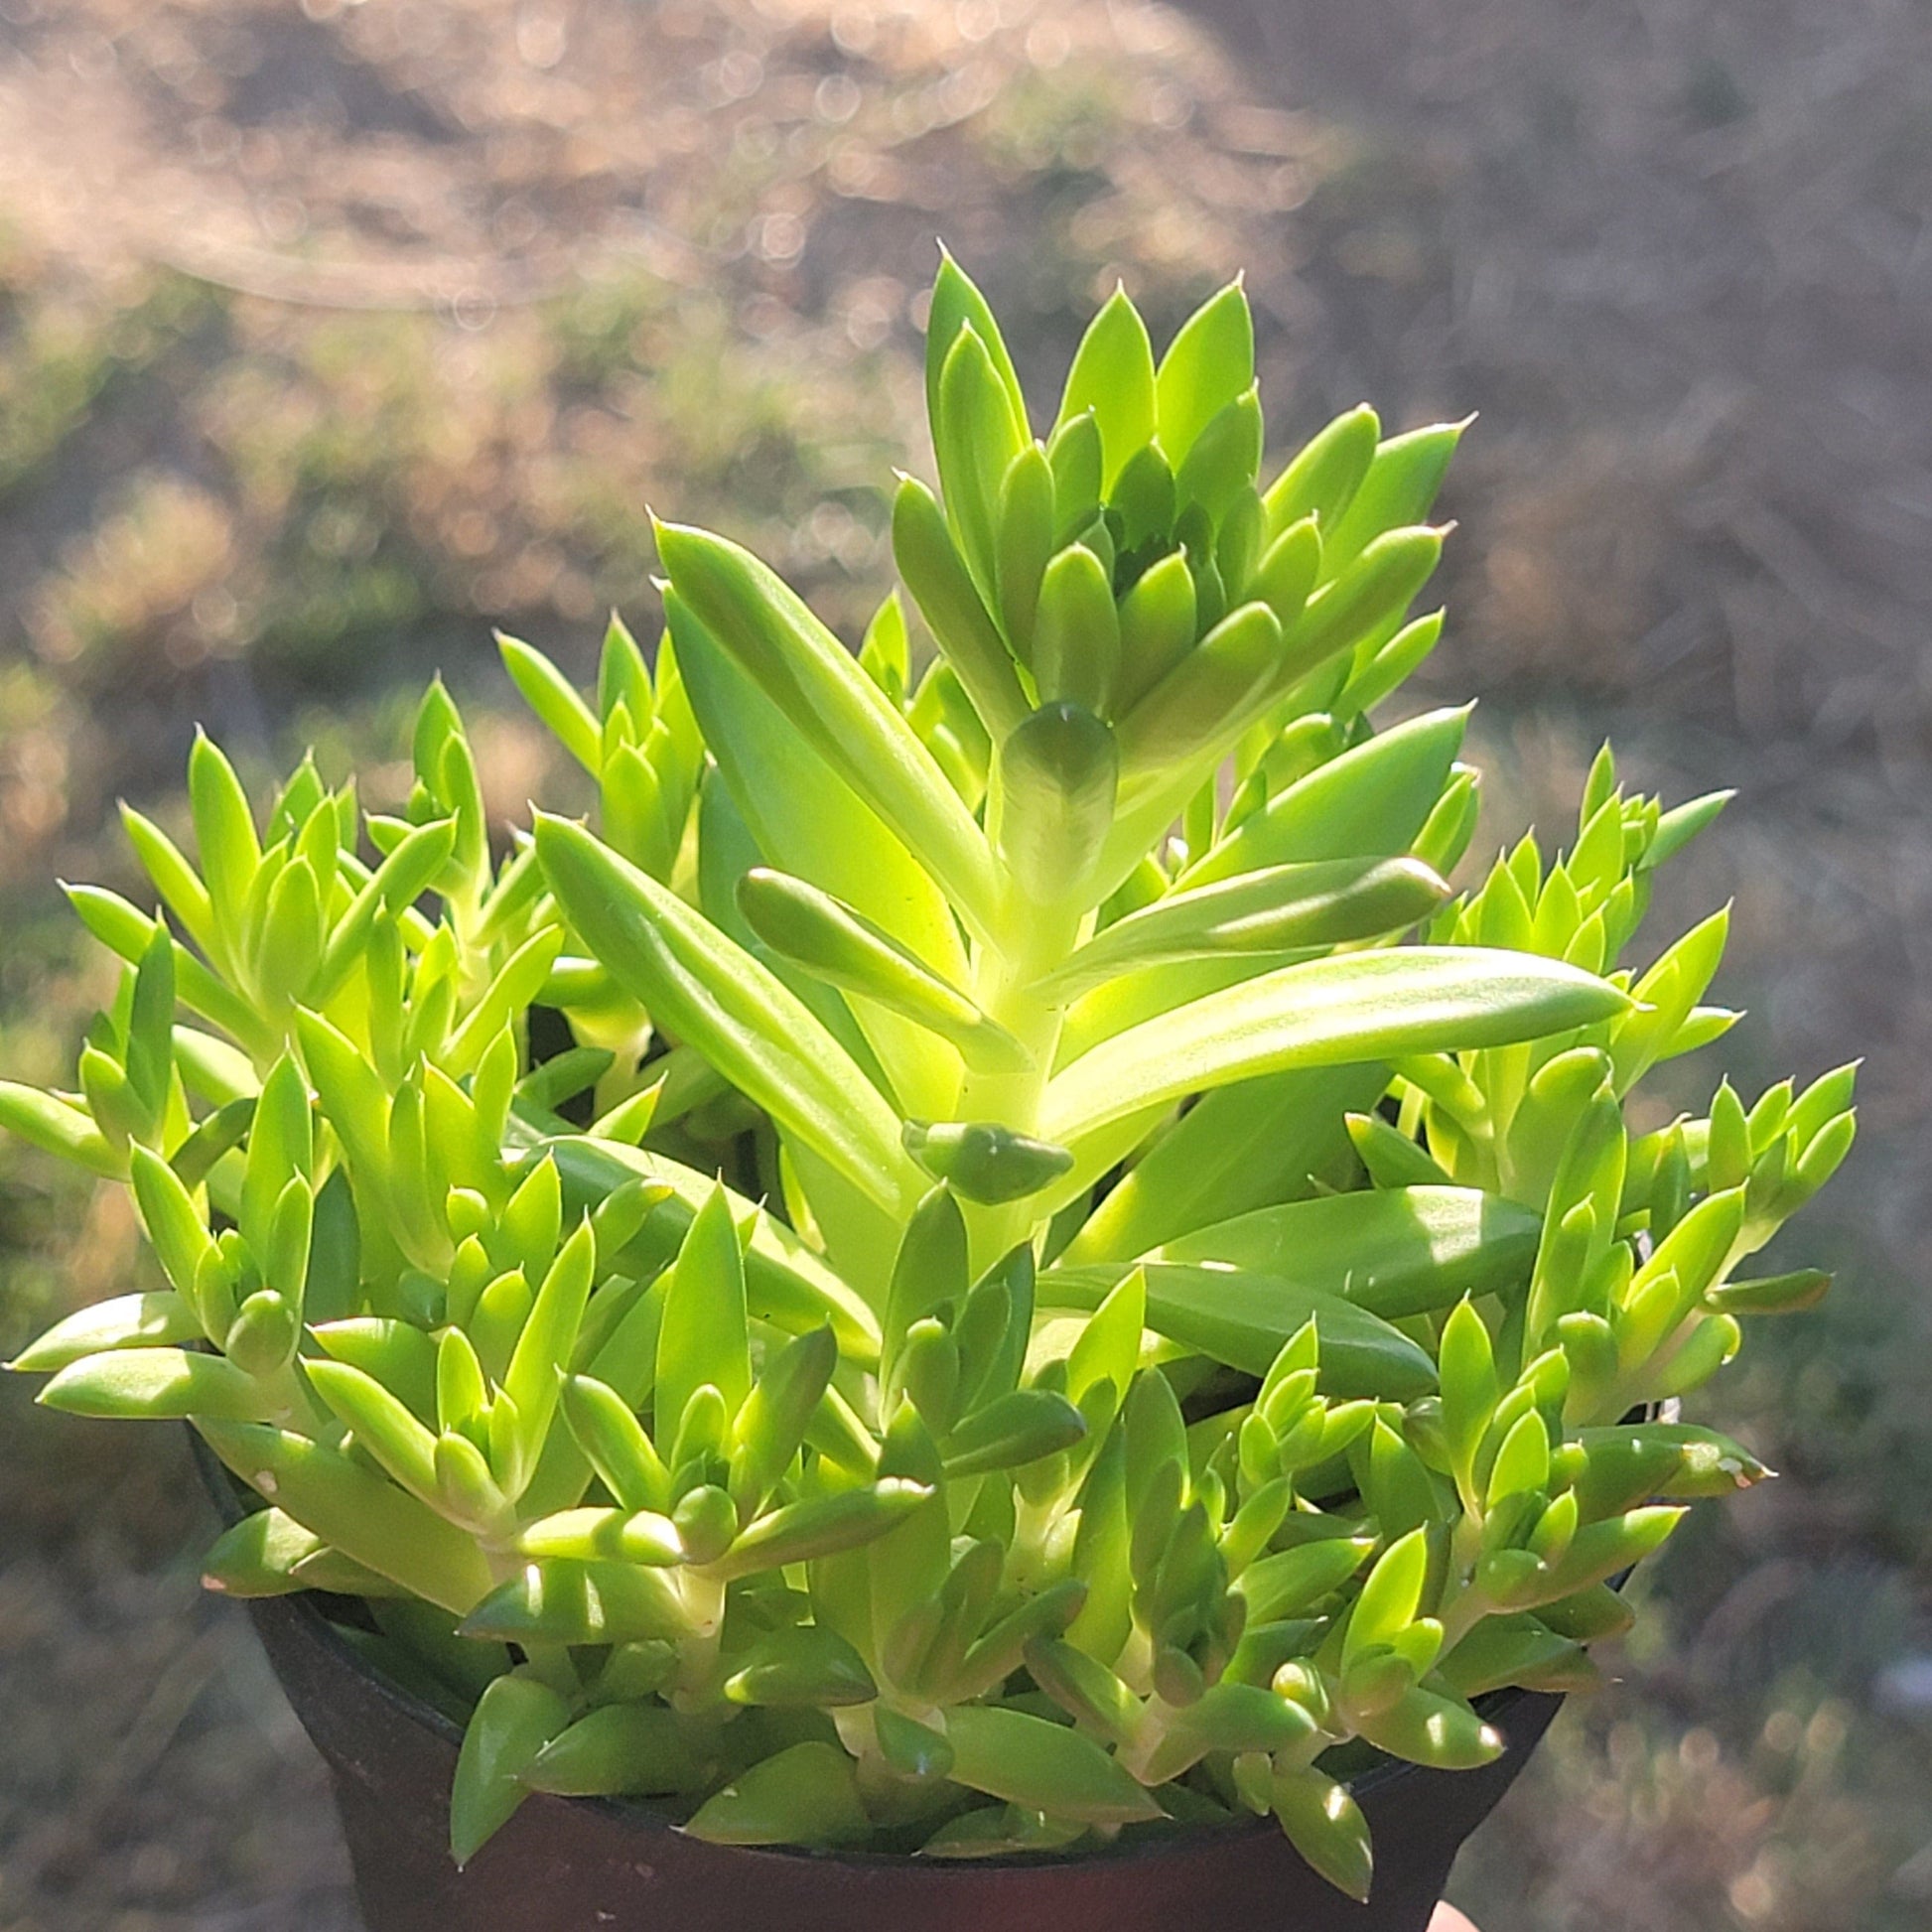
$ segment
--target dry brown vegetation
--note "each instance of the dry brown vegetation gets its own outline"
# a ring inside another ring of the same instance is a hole
[[[1868,1053],[1863,1143],[1823,1210],[1843,1282],[1827,1313],[1793,1322],[1711,1399],[1787,1479],[1699,1524],[1651,1587],[1652,1633],[1593,1707],[1573,1714],[1457,1880],[1484,1932],[1908,1932],[1932,1902],[1932,1584],[1922,1499],[1932,1478],[1923,1271],[1932,929],[1932,15],[1905,0],[1201,0],[1181,11],[1088,0],[0,0],[0,1065],[29,1079],[57,1073],[100,985],[47,882],[57,873],[126,882],[109,806],[124,791],[168,816],[192,722],[205,719],[260,769],[312,739],[335,770],[362,760],[378,796],[402,740],[398,691],[438,663],[479,710],[493,801],[517,811],[546,758],[494,672],[487,625],[517,628],[583,668],[606,606],[650,619],[647,500],[754,541],[851,629],[887,582],[882,482],[895,461],[917,466],[919,296],[942,232],[1006,315],[1029,382],[1048,390],[1094,298],[1123,276],[1159,326],[1239,267],[1257,306],[1276,444],[1366,395],[1397,425],[1480,409],[1455,477],[1445,695],[1482,688],[1495,839],[1532,815],[1559,826],[1596,739],[1611,730],[1635,778],[1672,795],[1737,781],[1744,797],[1676,883],[1666,916],[1733,897],[1746,1073]],[[202,1517],[179,1445],[152,1433],[64,1427],[0,1389],[0,1907],[3,1932],[326,1932],[354,1923],[316,1769],[234,1619],[193,1588]],[[0,1149],[0,1347],[139,1266],[128,1215]]]

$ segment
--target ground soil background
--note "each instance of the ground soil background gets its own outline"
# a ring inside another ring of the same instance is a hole
[[[1705,1401],[1785,1478],[1698,1521],[1646,1585],[1649,1618],[1605,1695],[1575,1711],[1458,1870],[1454,1894],[1489,1932],[1908,1932],[1932,1912],[1932,1345],[1924,1285],[1932,1015],[1932,13],[1909,0],[1202,0],[1177,10],[1077,0],[0,0],[0,1069],[33,1080],[62,1075],[101,985],[50,881],[131,882],[111,811],[118,794],[173,822],[191,729],[204,720],[259,777],[312,742],[333,777],[360,763],[371,803],[400,788],[406,687],[439,665],[476,719],[492,804],[506,823],[546,775],[546,752],[496,673],[487,628],[503,622],[586,671],[608,607],[653,622],[646,501],[754,542],[851,633],[889,581],[882,479],[929,462],[916,421],[921,297],[941,233],[993,294],[1035,392],[1050,395],[1086,313],[1121,276],[1162,328],[1245,268],[1277,449],[1365,396],[1396,426],[1480,410],[1449,485],[1451,624],[1430,695],[1481,693],[1491,844],[1535,817],[1558,835],[1597,740],[1613,735],[1631,780],[1672,797],[1734,782],[1742,796],[1660,897],[1659,931],[1733,897],[1735,952],[1721,991],[1752,1013],[1729,1046],[1749,1085],[1867,1053],[1860,1150],[1813,1216],[1810,1246],[1843,1270],[1833,1303],[1765,1339]],[[167,1433],[62,1423],[0,1386],[0,1932],[350,1932],[356,1921],[320,1772],[233,1612],[199,1595],[194,1557],[210,1524]],[[142,1266],[126,1209],[0,1148],[0,1352],[65,1307],[125,1286]]]

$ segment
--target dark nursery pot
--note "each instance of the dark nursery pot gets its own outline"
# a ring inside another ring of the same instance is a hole
[[[690,1838],[644,1805],[533,1795],[461,1873],[448,1855],[448,1795],[461,1737],[449,1721],[371,1672],[305,1596],[251,1602],[253,1621],[286,1694],[331,1771],[368,1932],[988,1932],[1011,1925],[1048,1932],[1161,1932],[1239,1925],[1255,1932],[1425,1932],[1457,1851],[1510,1786],[1562,1702],[1533,1692],[1500,1694],[1485,1711],[1509,1740],[1505,1755],[1481,1771],[1448,1774],[1390,1762],[1360,1777],[1354,1788],[1375,1833],[1376,1896],[1360,1907],[1316,1877],[1272,1823],[1177,1833],[1171,1839],[1083,1857],[924,1864],[912,1859],[847,1858],[722,1847]]]
[[[1333,1888],[1305,1863],[1270,1819],[1220,1830],[1195,1828],[1087,1855],[925,1863],[905,1857],[839,1856],[714,1845],[685,1835],[667,1814],[642,1803],[533,1795],[460,1872],[449,1855],[449,1799],[462,1733],[445,1716],[370,1668],[305,1593],[246,1605],[285,1696],[329,1768],[367,1932],[988,1932],[1014,1925],[1043,1932],[1426,1932],[1458,1851],[1513,1784],[1563,1703],[1559,1696],[1511,1689],[1481,1700],[1480,1710],[1507,1741],[1504,1754],[1483,1769],[1452,1774],[1386,1759],[1352,1781],[1375,1844],[1374,1897],[1364,1907]],[[248,1513],[242,1491],[191,1429],[194,1459],[225,1524]]]

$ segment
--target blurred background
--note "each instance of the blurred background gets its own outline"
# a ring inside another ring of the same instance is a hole
[[[112,816],[120,794],[172,824],[192,726],[205,722],[258,777],[315,743],[332,779],[359,765],[367,803],[401,795],[409,694],[439,665],[475,718],[493,808],[519,812],[551,757],[494,666],[498,621],[587,675],[608,608],[654,625],[645,502],[751,542],[851,635],[889,581],[888,466],[929,469],[917,392],[922,299],[941,233],[990,293],[1035,395],[1050,398],[1089,311],[1121,276],[1163,334],[1219,281],[1246,270],[1277,453],[1363,397],[1394,427],[1481,410],[1449,482],[1451,628],[1425,698],[1481,693],[1487,852],[1533,818],[1561,836],[1595,744],[1612,735],[1628,778],[1671,799],[1729,782],[1742,796],[1659,895],[1658,936],[1734,897],[1734,953],[1718,995],[1752,1012],[1725,1048],[1746,1090],[1866,1052],[1860,1149],[1803,1225],[1803,1252],[1843,1270],[1826,1310],[1772,1328],[1700,1404],[1785,1476],[1695,1521],[1644,1585],[1648,1613],[1605,1695],[1575,1709],[1458,1870],[1454,1895],[1488,1932],[1905,1932],[1932,1920],[1932,1360],[1925,1280],[1932,1015],[1932,11],[1904,0],[0,0],[0,1070],[63,1079],[104,981],[52,882],[134,883]],[[353,1932],[356,1920],[321,1774],[234,1612],[196,1588],[210,1522],[173,1433],[53,1418],[0,1385],[0,1932]],[[0,1356],[65,1309],[125,1288],[145,1270],[129,1208],[9,1143],[0,1146]]]

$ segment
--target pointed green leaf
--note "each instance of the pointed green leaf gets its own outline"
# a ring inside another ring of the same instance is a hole
[[[1356,954],[1291,966],[1208,996],[1105,1040],[1056,1075],[1046,1088],[1041,1133],[1063,1144],[1140,1108],[1239,1077],[1287,1068],[1385,1058],[1393,1054],[1502,1044],[1568,1031],[1625,1011],[1628,998],[1607,982],[1557,962],[1478,948],[1413,948]]]
[[[207,885],[222,958],[235,959],[241,935],[241,913],[261,859],[261,850],[246,796],[227,759],[206,735],[199,732],[190,758],[188,785],[203,873]]]
[[[1268,1203],[1303,1197],[1312,1191],[1311,1177],[1344,1148],[1343,1122],[1347,1112],[1373,1106],[1387,1084],[1387,1069],[1371,1064],[1295,1071],[1245,1080],[1206,1093],[1172,1126],[1103,1200],[1066,1251],[1069,1264],[1132,1259],[1176,1236]]]
[[[204,1337],[193,1306],[184,1296],[167,1291],[117,1297],[79,1310],[54,1324],[5,1366],[19,1372],[54,1372],[86,1356],[109,1350],[191,1343]]]
[[[1060,550],[1045,567],[1039,586],[1032,661],[1042,702],[1067,701],[1097,714],[1106,710],[1117,679],[1120,653],[1119,626],[1111,583],[1103,563],[1089,548],[1077,543]]]
[[[1128,458],[1149,443],[1156,430],[1156,380],[1153,354],[1146,326],[1124,289],[1117,287],[1095,316],[1080,342],[1066,380],[1055,427],[1061,428],[1091,410],[1103,453],[1101,488],[1109,491]]]
[[[1254,342],[1252,316],[1240,281],[1223,288],[1186,321],[1162,359],[1155,379],[1160,443],[1171,464],[1179,467],[1208,423],[1253,384]]]
[[[306,1439],[268,1427],[198,1420],[197,1426],[226,1466],[334,1548],[425,1599],[462,1614],[490,1589],[492,1580],[486,1559],[470,1533],[451,1524],[408,1493],[341,1453]]]
[[[1410,1691],[1389,1710],[1361,1723],[1362,1734],[1391,1755],[1440,1770],[1471,1770],[1494,1761],[1503,1752],[1505,1741],[1501,1733],[1482,1720],[1467,1704],[1419,1687]]]
[[[1264,603],[1247,603],[1226,618],[1124,717],[1118,730],[1124,779],[1144,787],[1180,782],[1227,748],[1250,721],[1255,698],[1271,685],[1282,649],[1282,623]]]
[[[1373,1854],[1367,1821],[1347,1788],[1312,1767],[1300,1770],[1278,1768],[1274,1774],[1271,1793],[1274,1812],[1288,1838],[1315,1871],[1345,1894],[1365,1904],[1369,1898],[1373,1869]]]
[[[714,1572],[728,1578],[818,1559],[856,1548],[893,1532],[933,1496],[929,1486],[891,1475],[873,1484],[781,1505],[749,1525]]]
[[[835,1846],[866,1837],[872,1826],[856,1786],[852,1760],[835,1745],[819,1740],[794,1744],[748,1767],[705,1802],[682,1829],[693,1837],[715,1844],[753,1846],[766,1845]]]
[[[207,888],[181,851],[161,828],[122,800],[119,807],[122,824],[130,841],[162,899],[198,946],[211,955],[215,944],[212,906]]]
[[[1040,443],[1029,442],[1014,459],[1002,483],[997,539],[996,576],[1000,621],[1013,650],[1022,661],[1030,661],[1038,594],[1043,572],[1057,545],[1056,486],[1051,463]]]
[[[1285,530],[1306,516],[1314,515],[1322,529],[1334,530],[1374,459],[1380,432],[1379,419],[1370,407],[1364,403],[1334,419],[1299,452],[1263,495],[1267,527],[1271,535]]]
[[[1180,510],[1197,501],[1218,526],[1243,491],[1252,491],[1260,460],[1265,429],[1257,385],[1252,385],[1224,406],[1205,424],[1175,469],[1175,496]]]
[[[970,327],[988,350],[1017,421],[1026,421],[1025,399],[999,326],[983,295],[942,244],[941,262],[934,281],[928,318],[925,368],[926,403],[929,422],[937,423],[940,412],[939,387],[945,361],[962,328]]]
[[[1285,789],[1184,873],[1178,884],[1190,888],[1271,865],[1409,851],[1448,783],[1467,724],[1467,710],[1441,710],[1410,720],[1321,765]]]
[[[893,503],[893,537],[896,562],[936,640],[990,734],[1003,737],[1026,713],[1027,705],[1008,648],[954,543],[938,504],[922,483],[902,476]],[[1024,452],[1014,463],[1025,463]]]
[[[1129,972],[1174,960],[1244,952],[1279,952],[1327,947],[1386,934],[1424,918],[1446,899],[1449,889],[1427,867],[1415,860],[1370,858],[1268,868],[1166,897],[1107,926],[1042,983],[1056,994],[1081,992]]]
[[[0,1081],[0,1125],[41,1149],[103,1176],[120,1176],[124,1171],[124,1159],[94,1125],[87,1114],[54,1096],[12,1081]]]
[[[993,901],[990,860],[983,837],[939,767],[903,718],[802,603],[771,571],[735,544],[682,526],[660,526],[659,545],[676,598],[745,671],[823,759],[944,883],[968,917],[983,923]],[[675,632],[675,607],[667,601]]]
[[[846,1641],[831,1629],[808,1625],[772,1632],[725,1682],[724,1694],[731,1703],[771,1708],[830,1708],[871,1702],[878,1696],[878,1687],[862,1656]]]
[[[1335,1534],[1318,1538],[1257,1559],[1244,1570],[1235,1587],[1248,1603],[1250,1622],[1259,1625],[1311,1609],[1350,1580],[1375,1549],[1371,1537]]]
[[[1396,528],[1380,534],[1309,601],[1290,633],[1281,673],[1281,689],[1345,647],[1352,648],[1369,638],[1374,644],[1394,633],[1408,608],[1438,566],[1446,533],[1433,527]],[[1324,546],[1322,563],[1330,561]]]
[[[946,1735],[954,1750],[953,1782],[1032,1809],[1093,1824],[1126,1824],[1163,1817],[1160,1805],[1099,1744],[1077,1731],[1010,1708],[962,1706],[947,1714]]]
[[[36,1401],[60,1412],[84,1416],[139,1419],[207,1418],[219,1421],[260,1423],[287,1415],[289,1396],[273,1391],[221,1357],[159,1345],[120,1349],[84,1356],[63,1367],[40,1391]]]
[[[130,1087],[151,1118],[158,1119],[168,1096],[174,1061],[173,1034],[175,1013],[174,940],[159,921],[136,972],[127,1029],[126,1069]]]
[[[560,1375],[570,1364],[594,1279],[596,1264],[596,1242],[590,1219],[587,1215],[563,1244],[542,1279],[529,1314],[510,1358],[503,1385],[516,1407],[528,1461],[533,1466],[547,1436],[558,1398]]]
[[[1537,1251],[1541,1217],[1515,1202],[1467,1188],[1423,1185],[1327,1196],[1261,1209],[1196,1231],[1154,1250],[1154,1259],[1194,1265],[1215,1264],[1288,1280],[1344,1299],[1388,1320],[1449,1308],[1465,1296],[1509,1291],[1524,1284]]]
[[[1024,897],[1035,905],[1058,905],[1077,898],[1082,904],[1091,901],[1085,887],[1113,815],[1119,766],[1113,732],[1091,712],[1068,702],[1055,702],[1035,711],[999,748],[989,819],[994,843]]]
[[[792,1339],[768,1359],[732,1425],[732,1493],[742,1512],[756,1509],[765,1500],[794,1457],[819,1408],[838,1363],[836,1340],[829,1326]]]
[[[451,1855],[460,1869],[515,1812],[531,1791],[521,1776],[546,1745],[564,1729],[569,1721],[569,1706],[556,1691],[532,1676],[519,1672],[496,1678],[485,1688],[466,1730],[451,1795],[450,1828]]]
[[[435,1438],[398,1398],[365,1372],[345,1362],[319,1360],[308,1363],[305,1374],[314,1390],[355,1436],[359,1444],[403,1486],[434,1507],[440,1494],[435,1464]]]
[[[667,1441],[694,1393],[706,1384],[717,1388],[724,1398],[728,1417],[736,1415],[751,1388],[743,1257],[728,1195],[718,1186],[697,1213],[679,1251],[665,1296],[658,1342],[655,1405],[659,1436]]]
[[[588,1375],[571,1375],[564,1384],[562,1399],[567,1426],[602,1481],[625,1511],[634,1512],[667,1510],[671,1501],[671,1476],[633,1410],[608,1384]]]
[[[1016,409],[992,352],[971,324],[961,328],[946,354],[939,380],[938,408],[931,425],[947,519],[984,600],[997,600],[997,556],[1000,489],[1006,471],[1027,443],[1025,409]]]
[[[237,1598],[259,1598],[292,1593],[309,1587],[295,1572],[298,1565],[328,1550],[322,1540],[276,1507],[253,1511],[223,1533],[203,1559],[203,1587]],[[384,1582],[369,1573],[369,1582],[379,1585]]]
[[[600,720],[549,658],[522,641],[498,630],[494,635],[503,665],[526,702],[570,754],[595,776],[602,764],[602,730]]]
[[[1344,514],[1331,520],[1324,535],[1324,565],[1331,576],[1339,572],[1385,530],[1423,523],[1433,506],[1448,466],[1472,417],[1460,423],[1432,425],[1381,442]]]
[[[1088,1433],[1080,1411],[1064,1397],[1043,1389],[1018,1389],[1000,1397],[973,1414],[952,1431],[945,1443],[945,1471],[949,1478],[960,1478],[995,1470],[1015,1468],[1077,1444]]]
[[[536,833],[539,855],[561,905],[613,976],[668,1029],[700,1048],[727,1078],[822,1155],[882,1206],[893,1207],[916,1187],[916,1173],[898,1144],[898,1120],[818,1021],[778,979],[663,887],[611,852],[580,826],[539,814]]]
[[[625,1562],[558,1559],[533,1559],[511,1578],[475,1602],[462,1627],[462,1635],[515,1642],[527,1648],[534,1643],[590,1645],[687,1637],[691,1630],[690,1620],[669,1570]]]
[[[1197,613],[1194,582],[1183,552],[1174,552],[1147,569],[1120,602],[1118,614],[1120,667],[1116,683],[1116,705],[1125,714],[1173,669],[1195,641]]]
[[[1147,1323],[1154,1331],[1256,1377],[1270,1369],[1283,1344],[1312,1317],[1320,1333],[1321,1386],[1339,1398],[1374,1397],[1406,1402],[1433,1390],[1437,1378],[1428,1354],[1399,1330],[1341,1297],[1269,1276],[1214,1267],[1152,1262],[1147,1264]],[[1118,1266],[1054,1267],[1041,1273],[1036,1290],[1041,1308],[1096,1309],[1121,1276]]]
[[[891,1008],[955,1045],[972,1065],[1015,1070],[1028,1064],[1024,1048],[956,987],[933,972],[895,939],[851,906],[801,880],[761,867],[750,870],[740,879],[736,898],[749,926],[761,942],[815,977]]]
[[[677,1714],[659,1705],[621,1702],[594,1709],[552,1738],[521,1773],[527,1787],[566,1796],[661,1795],[688,1790],[703,1776],[705,1766]]]

